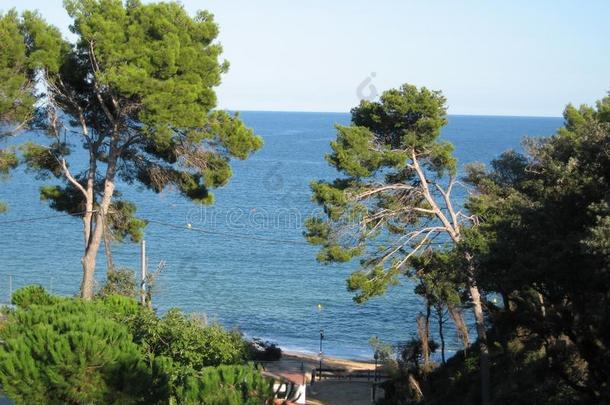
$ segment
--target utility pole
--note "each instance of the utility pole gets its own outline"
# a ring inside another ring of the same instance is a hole
[[[146,304],[146,243],[144,239],[141,242],[141,297],[141,303],[144,307]]]

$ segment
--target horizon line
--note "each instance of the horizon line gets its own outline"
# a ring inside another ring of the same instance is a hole
[[[300,113],[323,114],[350,114],[350,111],[324,111],[302,110],[269,110],[263,109],[259,110],[253,109],[237,109],[227,108],[223,110],[234,112],[243,112],[250,113],[248,112],[261,113]],[[552,116],[554,115],[525,115],[503,114],[484,114],[462,113],[448,113],[447,116],[460,116],[483,117],[494,117],[517,118],[557,118],[562,119],[563,115]]]

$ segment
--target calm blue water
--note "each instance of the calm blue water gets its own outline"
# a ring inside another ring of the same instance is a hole
[[[183,226],[190,222],[194,228],[211,229],[219,234],[205,234],[151,223],[145,232],[149,253],[149,268],[154,269],[158,262],[165,261],[167,265],[159,278],[154,304],[162,311],[170,307],[179,307],[189,312],[202,313],[231,327],[239,327],[246,335],[271,339],[285,348],[317,352],[319,327],[325,328],[324,352],[331,355],[353,357],[369,357],[371,352],[367,342],[372,335],[393,342],[407,339],[414,331],[415,317],[422,308],[408,280],[385,296],[363,305],[355,305],[345,287],[345,279],[355,265],[322,266],[315,261],[316,250],[302,241],[302,220],[315,208],[310,202],[309,182],[314,179],[337,177],[337,173],[325,163],[323,156],[329,151],[329,143],[335,136],[333,125],[349,123],[349,114],[308,113],[243,112],[242,119],[266,140],[264,148],[247,161],[234,162],[234,177],[228,186],[216,192],[216,204],[212,207],[198,207],[171,192],[158,195],[142,190],[125,190],[125,197],[137,202],[139,215],[145,218]],[[82,238],[80,221],[67,217],[48,220],[0,225],[0,301],[5,301],[9,293],[8,278],[13,274],[13,289],[36,281],[60,294],[75,294],[79,287],[81,273],[80,262]],[[539,118],[451,116],[442,136],[453,142],[460,162],[488,161],[509,148],[519,149],[522,136],[550,135],[562,124],[561,118]],[[0,217],[0,222],[55,214],[37,196],[41,182],[19,169],[10,181],[0,184],[0,199],[8,202],[12,209]],[[125,244],[114,248],[115,264],[137,268],[139,260],[138,245]],[[106,264],[102,255],[98,260],[97,278],[102,281]],[[234,237],[227,234],[293,241],[288,243]],[[320,313],[315,309],[319,303],[324,307]],[[457,342],[450,342],[450,348],[457,348]]]

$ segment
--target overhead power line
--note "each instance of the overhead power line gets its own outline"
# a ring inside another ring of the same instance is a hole
[[[308,242],[304,240],[287,239],[273,238],[249,234],[230,232],[220,231],[195,227],[190,224],[182,225],[151,219],[141,218],[147,222],[171,228],[176,229],[210,235],[222,236],[230,238],[246,240],[252,240],[272,243],[308,246],[313,246]],[[65,218],[66,215],[74,217],[80,216],[88,212],[86,210],[81,212],[43,216],[18,219],[4,221],[0,221],[0,226],[13,224],[34,222],[61,218]],[[447,242],[430,242],[429,245],[445,245]],[[387,245],[382,243],[378,247]]]
[[[69,216],[80,216],[88,212],[83,210],[82,212],[72,213],[68,213],[53,215],[37,217],[24,218],[20,219],[10,220],[4,221],[0,221],[0,225],[14,224],[18,223],[22,223],[35,222],[49,219],[64,218],[68,215]],[[91,211],[94,212],[96,211]]]

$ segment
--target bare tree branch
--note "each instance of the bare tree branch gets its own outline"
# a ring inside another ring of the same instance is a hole
[[[380,193],[387,191],[402,190],[412,190],[416,188],[410,185],[402,184],[390,184],[392,185],[387,185],[376,188],[362,193],[355,196],[355,200],[360,200],[375,194]]]
[[[444,200],[446,208],[450,215],[452,219],[453,224],[453,228],[456,233],[459,233],[459,225],[458,218],[452,204],[450,196],[453,186],[455,182],[453,175],[449,182],[448,186],[447,191],[444,191],[442,187],[437,183],[433,183],[442,196]]]
[[[427,202],[429,203],[438,219],[442,222],[444,226],[446,231],[455,242],[459,242],[459,233],[454,229],[452,225],[449,221],[446,216],[439,207],[436,201],[431,194],[429,189],[429,185],[425,175],[423,171],[418,162],[417,157],[414,150],[412,152],[412,156],[413,166],[420,180],[421,185],[423,194]]]

